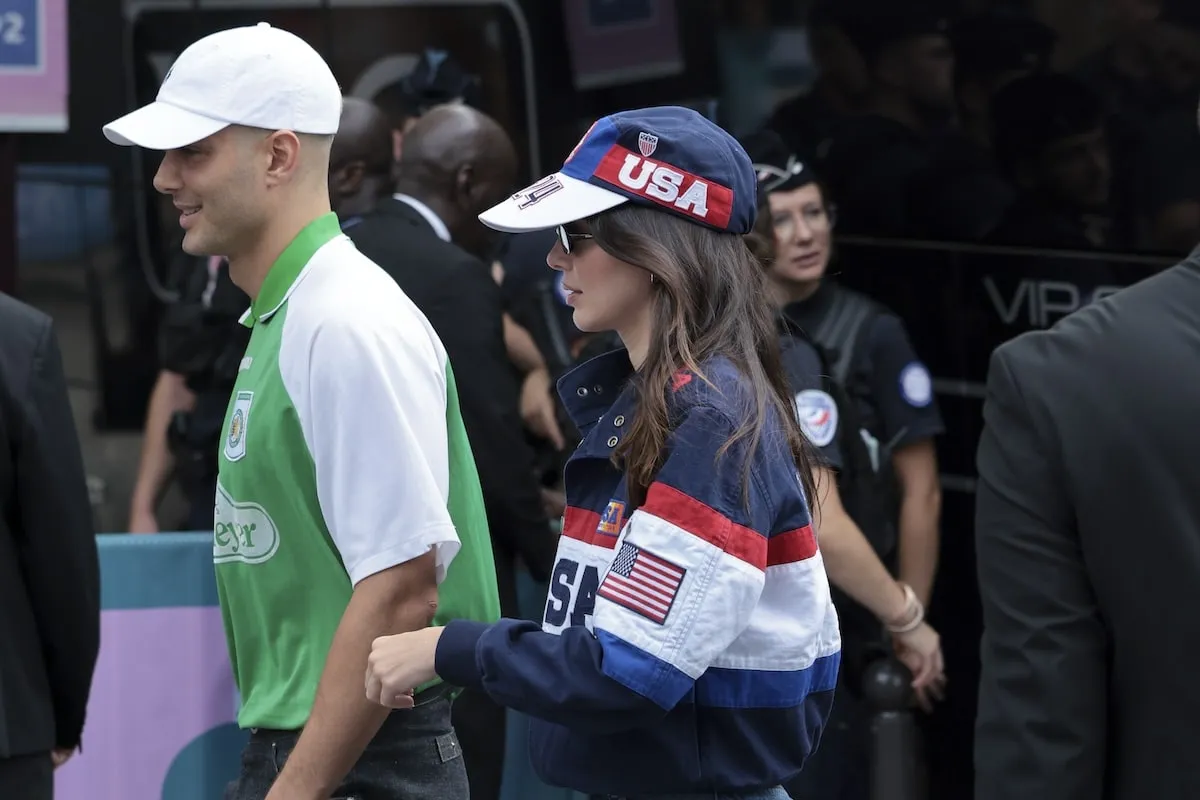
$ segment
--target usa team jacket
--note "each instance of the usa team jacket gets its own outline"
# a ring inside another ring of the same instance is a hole
[[[563,377],[558,388],[584,439],[564,469],[568,506],[542,624],[513,620],[490,624],[453,620],[442,633],[436,656],[437,674],[452,684],[483,689],[498,703],[531,715],[531,761],[545,782],[589,793],[626,795],[744,791],[775,786],[799,772],[817,742],[831,706],[841,653],[837,619],[796,469],[777,426],[769,423],[745,473],[746,440],[718,456],[750,409],[742,380],[731,363],[719,358],[703,366],[704,377],[680,372],[669,389],[673,428],[664,462],[640,509],[630,510],[623,476],[609,458],[630,425],[634,399],[627,353],[619,351],[590,360]]]

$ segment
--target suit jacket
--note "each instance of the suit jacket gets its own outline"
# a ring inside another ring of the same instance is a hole
[[[79,743],[99,644],[100,611],[98,555],[82,459],[55,334],[49,317],[0,293],[0,758],[44,752],[56,747],[72,748]]]
[[[454,244],[440,239],[425,219],[408,204],[388,197],[370,214],[345,229],[359,250],[388,272],[425,315],[443,343],[455,375],[464,425],[472,446],[494,543],[509,555],[520,554],[534,576],[546,581],[553,566],[556,544],[544,512],[534,472],[534,454],[524,436],[519,407],[519,384],[504,347],[501,291],[482,262]]]
[[[1189,800],[1200,792],[1200,682],[1200,625],[1194,616],[1200,603],[1200,268],[1200,248],[1187,261],[1075,313],[1051,329],[1023,335],[997,349],[991,360],[984,413],[985,427],[978,450],[977,555],[985,627],[975,749],[977,800]]]

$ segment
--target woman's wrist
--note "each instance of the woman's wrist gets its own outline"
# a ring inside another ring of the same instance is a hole
[[[906,583],[898,582],[897,585],[903,596],[903,608],[883,622],[890,633],[897,634],[909,633],[919,627],[924,622],[924,609],[912,588]]]

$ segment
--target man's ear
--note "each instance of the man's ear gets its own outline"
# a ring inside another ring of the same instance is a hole
[[[455,174],[455,192],[456,202],[469,213],[478,205],[478,197],[481,188],[477,179],[477,172],[473,164],[468,162],[459,167]]]
[[[403,131],[396,129],[392,129],[391,133],[392,137],[393,163],[398,163],[400,160],[402,149]]]
[[[267,136],[265,143],[267,162],[266,177],[269,185],[277,185],[291,179],[295,174],[300,164],[300,156],[301,142],[295,133],[287,130],[283,130],[274,132]]]
[[[366,166],[364,161],[356,160],[348,163],[337,170],[331,177],[330,184],[335,193],[341,196],[349,196],[357,193],[361,187],[366,173]]]

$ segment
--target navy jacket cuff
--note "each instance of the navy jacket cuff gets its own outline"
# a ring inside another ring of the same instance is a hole
[[[452,620],[445,627],[438,641],[435,656],[435,671],[442,680],[452,685],[467,688],[482,689],[482,676],[476,653],[477,643],[490,626],[486,623],[468,620]]]

